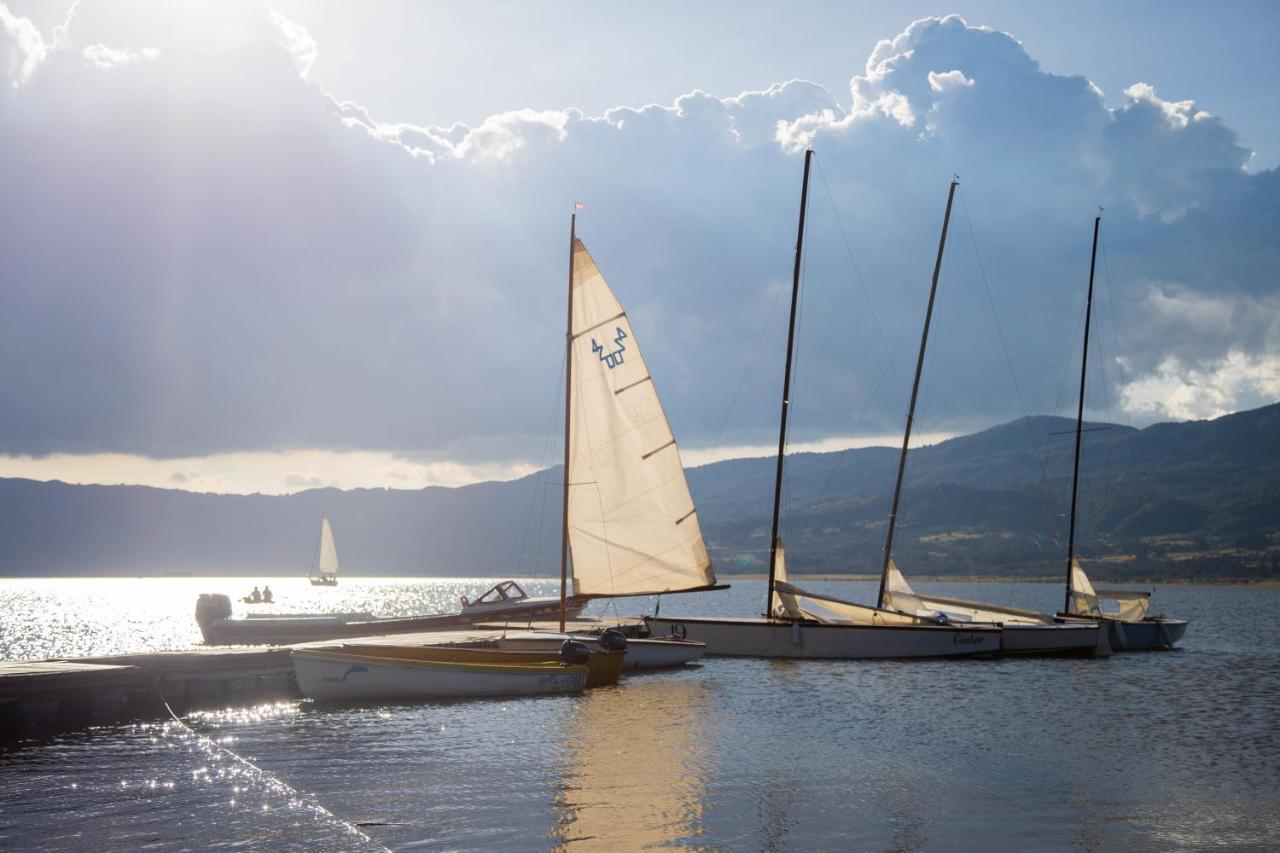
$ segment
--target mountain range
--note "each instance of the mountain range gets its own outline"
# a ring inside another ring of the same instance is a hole
[[[332,519],[344,573],[368,575],[479,576],[554,576],[558,573],[560,469],[552,468],[515,481],[482,483],[458,488],[311,490],[285,496],[205,494],[137,486],[103,486],[0,478],[0,576],[216,574],[274,575],[306,572],[313,556],[321,511]],[[1280,403],[1207,421],[1157,424],[1140,430],[1112,424],[1086,423],[1083,443],[1077,548],[1093,576],[1107,580],[1267,578],[1280,576]],[[911,452],[893,556],[912,577],[1057,577],[1063,569],[1075,421],[1037,415]],[[898,453],[894,448],[872,447],[825,453],[799,453],[787,457],[782,527],[792,573],[877,573]],[[723,461],[688,470],[712,561],[721,575],[765,571],[775,463],[772,457]]]

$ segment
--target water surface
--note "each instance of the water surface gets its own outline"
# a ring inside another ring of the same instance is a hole
[[[1280,842],[1280,731],[1275,708],[1280,689],[1280,589],[1172,586],[1158,589],[1155,608],[1194,620],[1179,652],[1122,654],[1106,660],[1002,660],[887,662],[713,660],[684,670],[636,676],[577,697],[328,709],[301,702],[194,715],[177,723],[104,727],[0,753],[0,846],[25,849],[137,848],[422,849],[488,850],[685,848],[772,849],[1274,849]],[[115,580],[0,581],[0,648],[7,657],[86,654],[183,647],[199,640],[190,615],[198,591],[241,591],[245,580]],[[482,591],[485,581],[346,580],[334,591],[273,578],[280,609],[364,609],[391,614],[450,609],[459,595]],[[725,592],[665,598],[662,613],[750,614],[759,611],[764,584],[748,580]],[[919,584],[929,590],[1047,610],[1058,604],[1059,587],[1033,584]],[[859,601],[875,595],[872,583],[812,584]],[[625,613],[653,608],[653,600],[619,602]],[[551,586],[532,581],[530,593],[550,593]]]

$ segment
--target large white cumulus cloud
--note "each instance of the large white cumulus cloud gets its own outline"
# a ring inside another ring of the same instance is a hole
[[[376,115],[304,79],[320,51],[302,24],[258,4],[213,4],[198,21],[147,3],[79,10],[56,41],[0,8],[0,277],[0,452],[107,450],[163,455],[306,446],[446,451],[458,457],[528,456],[553,412],[560,352],[567,210],[574,199],[587,202],[581,232],[631,313],[679,435],[687,445],[709,445],[738,393],[725,441],[761,441],[775,425],[780,322],[776,298],[789,276],[802,148],[814,145],[821,169],[813,188],[796,426],[800,438],[847,430],[876,387],[888,352],[917,333],[947,181],[958,171],[963,181],[922,416],[938,429],[1020,413],[981,280],[987,277],[1029,410],[1053,410],[1082,305],[1091,215],[1105,206],[1109,308],[1119,329],[1101,361],[1112,400],[1142,418],[1210,413],[1257,401],[1274,388],[1278,349],[1262,317],[1276,315],[1276,174],[1243,172],[1248,153],[1224,124],[1189,101],[1164,101],[1153,86],[1137,82],[1113,105],[1084,78],[1046,74],[1011,36],[951,18],[919,21],[877,47],[845,97],[800,80],[724,98],[696,90],[671,104],[616,108],[596,117],[555,105],[527,105],[471,126],[423,127]],[[869,405],[865,429],[895,429],[902,416],[908,344]],[[1222,307],[1189,335],[1177,302]],[[771,311],[758,362],[735,393]],[[1218,382],[1199,409],[1187,389]]]

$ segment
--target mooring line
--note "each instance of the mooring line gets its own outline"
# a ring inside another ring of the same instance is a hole
[[[157,694],[173,721],[202,743],[210,745],[216,750],[224,753],[270,782],[276,791],[293,797],[313,813],[326,818],[367,843],[386,853],[393,853],[390,849],[361,831],[357,825],[338,816],[320,804],[314,795],[302,792],[210,737],[198,732],[176,714],[157,684]]]

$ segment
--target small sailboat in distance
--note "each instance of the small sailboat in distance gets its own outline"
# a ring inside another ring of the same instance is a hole
[[[336,586],[339,567],[339,562],[331,525],[326,513],[322,513],[320,533],[315,556],[309,578],[311,585],[316,586]]]

